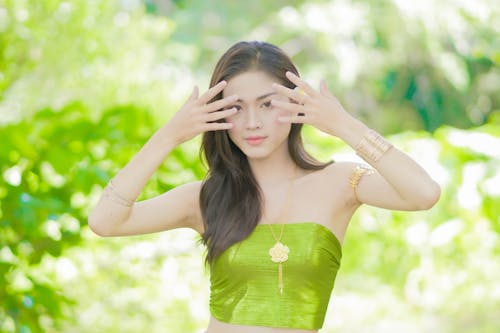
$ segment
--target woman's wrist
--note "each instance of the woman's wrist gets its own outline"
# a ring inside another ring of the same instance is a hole
[[[113,182],[113,179],[110,179],[105,187],[103,192],[103,196],[110,199],[110,200],[115,202],[122,206],[129,207],[133,206],[133,205],[137,198],[132,199],[128,198],[127,198],[122,194],[117,191]]]
[[[160,130],[151,137],[146,144],[149,147],[153,149],[158,149],[164,152],[166,151],[168,154],[172,150],[178,145],[180,144],[180,140],[171,135],[170,131],[166,131]]]
[[[368,163],[372,164],[378,161],[393,145],[389,142],[381,135],[376,131],[370,128],[354,117],[349,117],[343,124],[342,128],[338,132],[338,137],[340,138],[348,144],[355,150],[357,155],[364,159]]]
[[[357,155],[361,157],[366,161],[371,164],[376,163],[387,151],[393,147],[393,145],[382,137],[379,133],[372,129],[370,129],[364,133],[362,138],[356,146],[354,147]]]
[[[340,138],[354,149],[356,147],[363,137],[364,133],[366,133],[370,128],[363,123],[357,119],[349,115],[341,124],[337,130],[333,131],[334,135]]]

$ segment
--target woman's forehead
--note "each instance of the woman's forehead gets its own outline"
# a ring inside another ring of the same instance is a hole
[[[223,96],[229,96],[235,94],[237,94],[239,98],[245,101],[254,101],[263,96],[275,92],[271,85],[274,83],[279,83],[279,80],[262,71],[253,71],[251,72],[244,72],[230,79],[226,87],[223,92]]]

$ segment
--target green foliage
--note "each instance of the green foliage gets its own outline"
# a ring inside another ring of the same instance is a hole
[[[116,102],[151,108],[161,120],[173,112],[180,99],[196,81],[205,81],[221,52],[238,39],[264,39],[282,46],[293,58],[304,78],[315,84],[325,76],[333,91],[352,113],[385,133],[397,133],[400,128],[433,131],[443,124],[464,128],[484,124],[491,113],[500,109],[500,103],[496,88],[500,79],[500,43],[497,37],[500,11],[494,0],[477,0],[474,6],[456,2],[444,1],[437,5],[396,2],[390,0],[349,2],[337,1],[208,2],[204,1],[99,1],[39,1],[35,3],[3,0],[0,4],[0,102],[0,110],[8,111],[2,121],[31,116],[35,111],[48,106],[59,109],[70,100],[78,100],[89,108],[95,117],[104,108],[113,107]],[[29,90],[32,98],[21,98]],[[204,27],[201,34],[198,22]],[[156,15],[147,15],[148,10]]]
[[[149,137],[153,130],[154,122],[149,114],[132,106],[117,107],[104,112],[101,118],[96,121],[89,119],[89,112],[78,103],[73,103],[58,111],[50,109],[39,110],[30,121],[24,121],[3,127],[0,143],[0,162],[5,181],[1,188],[2,204],[0,243],[2,247],[0,259],[0,294],[2,301],[0,316],[3,331],[22,331],[25,326],[33,332],[47,332],[58,328],[57,324],[65,315],[74,301],[69,300],[57,285],[49,282],[53,280],[50,271],[35,273],[31,271],[48,257],[59,258],[68,248],[80,244],[82,227],[86,227],[90,199],[95,199],[96,189],[103,187],[112,176]],[[163,192],[178,184],[202,175],[203,167],[196,162],[196,154],[184,149],[176,149],[169,158],[168,171],[160,170],[154,179],[163,179],[158,182],[153,181],[148,187],[155,186],[153,193]],[[142,195],[152,195],[148,188]],[[177,174],[182,169],[186,175]]]

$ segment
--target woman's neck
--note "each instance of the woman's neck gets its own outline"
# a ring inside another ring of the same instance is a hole
[[[295,162],[291,158],[287,151],[286,154],[273,154],[263,159],[250,159],[248,160],[253,173],[259,185],[263,187],[271,186],[282,183],[284,181],[289,181],[293,175],[295,167]]]

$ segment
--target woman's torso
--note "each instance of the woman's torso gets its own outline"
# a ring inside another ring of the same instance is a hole
[[[336,168],[335,163],[326,169],[312,172],[304,171],[296,180],[291,193],[289,209],[286,215],[278,218],[282,211],[289,189],[286,184],[279,187],[274,186],[262,189],[265,194],[266,204],[269,220],[261,220],[258,224],[275,223],[302,223],[306,221],[311,221],[322,225],[329,229],[342,245],[349,221],[357,207],[351,203],[351,190],[348,180],[348,174],[340,166]],[[319,332],[316,330],[311,330],[240,325],[218,321],[211,313],[206,333],[304,333]],[[203,230],[202,222],[200,217],[197,231],[202,234]]]

